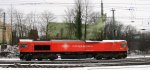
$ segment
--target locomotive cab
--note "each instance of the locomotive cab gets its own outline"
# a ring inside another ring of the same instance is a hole
[[[26,40],[20,40],[19,46],[20,54],[20,59],[30,61],[28,60],[35,59],[42,61],[40,60],[44,59],[48,59],[53,60],[58,58],[57,55],[52,53],[51,50],[51,46],[49,41],[40,41]]]

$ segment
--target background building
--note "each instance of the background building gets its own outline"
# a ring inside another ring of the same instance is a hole
[[[12,37],[11,29],[11,25],[6,23],[6,31],[4,32],[5,34],[5,39],[4,37],[5,43],[10,44],[10,43],[12,39],[11,35]],[[0,43],[2,43],[3,35],[3,22],[0,21]]]

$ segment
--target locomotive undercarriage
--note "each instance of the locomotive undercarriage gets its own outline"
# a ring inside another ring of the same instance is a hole
[[[20,53],[20,59],[24,60],[29,61],[32,59],[37,59],[38,61],[42,61],[42,59],[48,59],[53,60],[58,58],[58,56],[56,54],[52,53],[42,52],[38,52],[34,53],[30,52],[31,53]]]
[[[116,59],[120,59],[128,57],[127,56],[127,52],[104,52],[102,53],[96,53],[94,56],[94,58],[98,60],[101,59],[114,59],[112,58]]]
[[[89,58],[93,58],[93,57],[98,60],[101,59],[110,59],[114,58],[117,59],[126,58],[127,56],[127,52],[77,52],[79,53],[75,52],[73,52],[69,53],[71,52],[67,53],[69,52],[63,53],[57,53],[59,52],[55,53],[49,52],[50,53],[46,52],[38,52],[34,53],[36,52],[32,53],[27,53],[23,52],[25,53],[20,53],[20,59],[30,61],[32,59],[36,59],[40,61],[43,59],[45,59],[54,60],[58,58],[58,54],[61,58],[62,59],[80,59]]]

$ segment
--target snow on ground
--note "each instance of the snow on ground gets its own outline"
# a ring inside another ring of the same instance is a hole
[[[86,67],[72,68],[0,68],[0,70],[150,70],[150,65],[132,65],[130,66],[111,66],[97,67]]]
[[[142,54],[144,55],[128,55],[127,59],[128,58],[145,58],[150,57],[150,55],[146,55]]]
[[[86,68],[86,70],[150,70],[150,65],[133,65],[129,66],[113,66],[99,67],[93,67],[89,68],[91,67]]]
[[[145,58],[150,57],[150,55],[128,55],[127,59],[128,58]],[[0,58],[0,60],[21,60],[18,58]],[[84,60],[82,59],[70,59],[73,60]],[[59,58],[56,60],[61,60],[61,58]],[[71,60],[69,59],[64,59],[67,60]],[[92,57],[92,59],[93,59],[93,58]]]
[[[15,60],[21,60],[18,58],[0,58],[0,60],[6,60],[10,61]]]
[[[131,65],[129,66],[109,66],[95,67],[85,67],[71,68],[0,68],[0,70],[150,70],[150,65]],[[130,55],[126,58],[143,58],[150,57],[150,55]],[[12,60],[21,60],[18,58],[0,58],[0,60],[9,60],[7,61]]]

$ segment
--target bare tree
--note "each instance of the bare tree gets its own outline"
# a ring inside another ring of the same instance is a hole
[[[89,19],[89,23],[92,24],[97,24],[100,19],[100,15],[101,16],[99,12],[93,12],[88,16],[90,16]]]
[[[71,36],[68,37],[74,37],[75,35],[76,39],[80,39],[79,40],[82,38],[82,29],[83,15],[83,4],[82,6],[83,2],[82,0],[76,0],[75,3],[75,7],[72,9],[68,9],[67,13],[66,11],[67,17],[66,18],[66,22],[68,25],[68,27],[69,35],[73,35]],[[73,34],[70,34],[71,33]]]
[[[37,20],[36,16],[37,18],[36,14],[33,14],[36,12],[32,13],[34,12],[30,12],[30,13],[26,15],[26,19],[24,20],[26,20],[26,24],[30,27],[29,30],[31,29],[35,29]]]
[[[16,10],[14,15],[15,19],[15,29],[19,38],[23,38],[24,32],[23,26],[24,24],[24,14]]]
[[[125,27],[124,32],[126,39],[132,39],[134,34],[136,33],[136,28],[130,25],[129,25]]]
[[[83,12],[83,16],[84,28],[84,40],[86,40],[87,34],[87,25],[93,23],[91,22],[92,20],[91,16],[94,12],[92,10],[91,6],[89,6],[89,2],[90,4],[89,0],[84,0],[85,4]]]
[[[13,36],[14,31],[13,30],[14,17],[14,15],[15,11],[14,13],[15,10],[13,6],[11,5],[10,9],[9,7],[7,11],[8,15],[7,13],[8,17],[11,17],[8,19],[10,24],[11,24],[11,36],[10,34],[11,41],[11,45],[14,45],[14,41],[12,41],[16,38]]]
[[[67,20],[65,20],[68,26],[67,29],[68,27],[68,37],[71,38],[76,37],[76,39],[80,39],[78,37],[81,37],[80,40],[82,38],[82,34],[84,34],[84,40],[88,38],[86,38],[88,34],[89,37],[89,33],[92,33],[90,32],[86,29],[92,28],[90,27],[94,25],[90,25],[95,23],[95,25],[98,21],[100,16],[99,13],[93,11],[91,6],[90,5],[90,1],[88,0],[76,0],[75,3],[75,4],[74,8],[70,9],[69,8],[66,12],[67,16],[64,18]],[[76,23],[77,17],[79,13],[80,10],[80,15],[81,15],[80,17],[81,23],[81,27],[79,23],[77,25]],[[77,28],[79,24],[80,27],[78,27],[82,29],[80,30]],[[79,35],[79,36],[76,35],[80,34]]]
[[[30,37],[28,35],[28,34],[30,31],[35,30],[36,30],[38,25],[37,26],[38,21],[39,21],[37,17],[39,17],[34,13],[36,12],[31,12],[27,14],[25,19],[25,23],[27,24],[25,24],[27,29],[26,30],[25,32],[26,36]],[[28,27],[29,28],[27,28],[27,27]]]
[[[115,27],[115,35],[114,35],[116,39],[122,39],[123,37],[123,32],[122,31],[124,27],[124,25],[118,22]]]
[[[112,20],[108,20],[105,26],[104,31],[105,34],[107,39],[121,39],[122,38],[124,25],[116,21],[115,21],[114,25]],[[114,35],[113,36],[113,34],[114,34]]]
[[[49,23],[53,21],[55,19],[54,14],[49,11],[45,11],[43,12],[42,13],[40,17],[41,17],[41,23],[42,21],[41,26],[42,32],[43,30],[46,34],[46,39],[48,39],[48,30],[50,29],[47,29],[52,27],[53,26],[49,26]]]
[[[66,26],[68,34],[67,35],[68,38],[71,39],[73,38],[75,33],[74,22],[75,18],[73,17],[75,16],[74,9],[68,9],[66,12],[67,17],[66,15],[65,20],[66,25],[67,23],[67,28]]]

